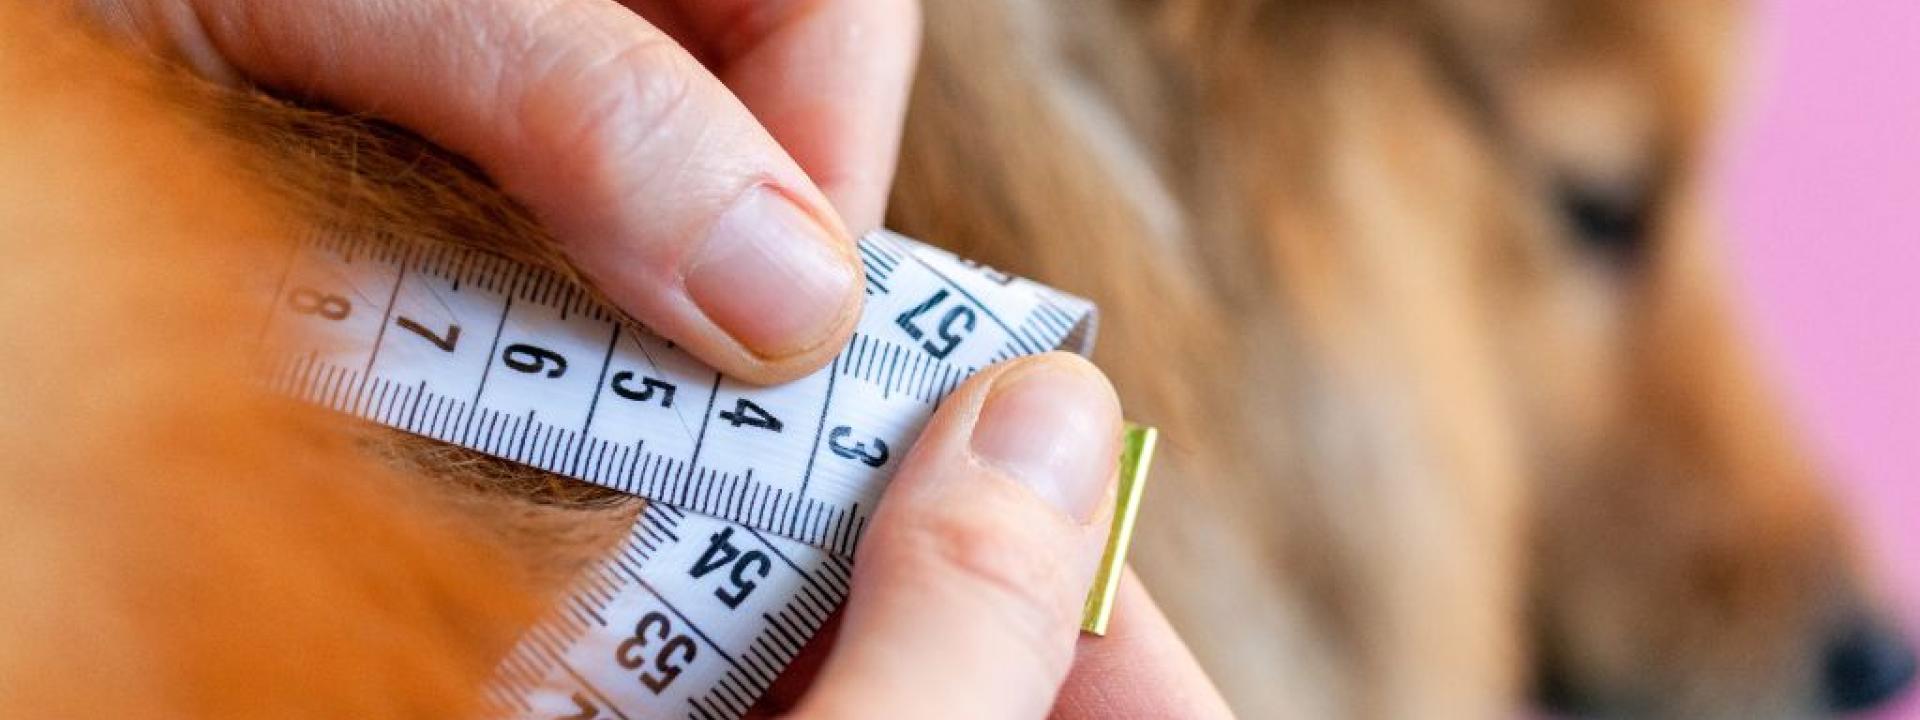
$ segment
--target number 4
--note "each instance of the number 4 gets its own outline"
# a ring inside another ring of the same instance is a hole
[[[718,417],[729,422],[733,427],[749,426],[761,428],[775,432],[781,432],[784,426],[780,420],[755,403],[745,398],[739,398],[733,410],[719,412]]]

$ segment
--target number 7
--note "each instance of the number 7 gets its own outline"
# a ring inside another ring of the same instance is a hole
[[[411,318],[400,316],[394,321],[400,327],[416,334],[430,342],[444,352],[454,352],[460,336],[461,328],[456,324],[451,324],[444,336],[437,335]]]

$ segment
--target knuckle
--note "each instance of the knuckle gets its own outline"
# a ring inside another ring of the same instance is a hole
[[[596,42],[583,42],[577,35],[593,31],[574,28],[570,37],[564,30],[542,34],[553,38],[536,41],[547,45],[529,53],[544,66],[529,77],[517,109],[521,127],[540,162],[565,170],[574,179],[616,194],[629,189],[617,185],[634,180],[637,169],[658,166],[654,163],[634,163],[633,158],[683,145],[671,140],[697,90],[699,77],[690,60],[672,39],[656,31],[630,33]]]
[[[912,525],[906,547],[914,557],[905,559],[905,571],[936,575],[924,578],[927,582],[983,594],[985,603],[1006,614],[1014,628],[1037,640],[1052,636],[1073,625],[1074,606],[1064,548],[1045,531],[1045,522],[1023,522],[1019,512],[960,512],[945,510]]]

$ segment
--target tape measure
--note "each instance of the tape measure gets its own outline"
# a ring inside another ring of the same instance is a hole
[[[758,697],[846,596],[851,558],[887,480],[941,399],[973,373],[993,362],[1055,349],[1090,351],[1098,316],[1090,303],[884,231],[858,241],[867,282],[865,310],[847,347],[826,368],[789,384],[765,388],[734,382],[595,300],[592,294],[556,273],[469,248],[402,243],[378,237],[319,234],[299,244],[282,273],[262,338],[265,381],[281,392],[384,425],[647,498],[649,502],[620,550],[584,578],[556,615],[534,627],[504,663],[490,699],[506,714],[552,718],[738,718]],[[1151,429],[1129,429],[1114,530],[1086,612],[1088,630],[1103,633],[1153,440]]]

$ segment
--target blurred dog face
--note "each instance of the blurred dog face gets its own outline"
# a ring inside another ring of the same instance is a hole
[[[1464,234],[1479,261],[1459,291],[1481,299],[1489,339],[1514,377],[1511,415],[1532,476],[1529,602],[1538,689],[1551,705],[1588,712],[1689,717],[1803,716],[1861,709],[1897,691],[1913,668],[1900,640],[1877,618],[1843,526],[1780,414],[1746,362],[1716,272],[1720,259],[1702,222],[1701,188],[1726,59],[1743,20],[1732,3],[1710,0],[1680,2],[1464,0],[1432,4],[1436,33],[1427,49],[1485,162],[1513,190],[1465,221],[1479,227]]]
[[[927,66],[910,125],[893,220],[903,228],[1096,298],[1107,309],[1102,358],[1136,416],[1164,424],[1176,446],[1160,484],[1179,499],[1150,509],[1139,558],[1235,700],[1262,713],[1485,716],[1528,680],[1552,707],[1614,716],[1806,716],[1870,705],[1901,687],[1912,658],[1878,618],[1844,526],[1746,357],[1726,311],[1701,200],[1703,167],[1743,16],[1729,0],[1165,0],[1057,10],[1045,3],[1004,0],[1006,15],[930,4]]]

